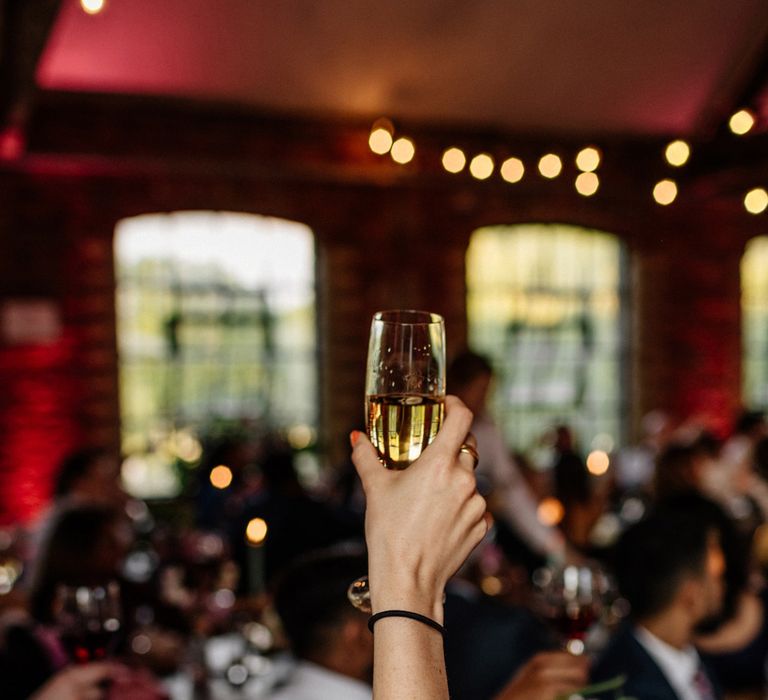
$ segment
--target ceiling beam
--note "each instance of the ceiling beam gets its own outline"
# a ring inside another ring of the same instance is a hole
[[[37,66],[61,6],[61,0],[0,0],[0,132],[13,128],[24,129],[37,90],[35,79]]]

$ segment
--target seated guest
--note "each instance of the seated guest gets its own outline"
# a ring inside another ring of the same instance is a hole
[[[73,679],[69,674],[58,676],[75,662],[64,644],[59,626],[58,614],[61,606],[60,591],[62,586],[79,587],[106,586],[118,580],[120,565],[129,545],[123,534],[121,518],[111,509],[95,505],[60,510],[51,522],[35,563],[29,599],[30,616],[7,626],[0,640],[0,675],[2,679],[2,698],[9,700],[28,698],[50,682],[54,688],[62,688]],[[130,620],[128,600],[122,595],[123,624],[118,623],[115,630],[115,649],[123,641],[125,622]],[[147,694],[132,696],[155,698],[161,696],[152,683],[141,682]]]
[[[269,534],[264,543],[264,575],[267,583],[286,566],[306,553],[331,547],[342,542],[355,541],[362,543],[364,537],[362,521],[316,497],[307,491],[301,483],[296,467],[294,452],[288,445],[280,442],[269,443],[259,464],[263,479],[263,489],[245,500],[237,517],[230,517],[229,535],[233,556],[242,570],[241,585],[243,592],[256,592],[260,587],[259,582],[250,580],[251,572],[248,567],[248,547],[244,536],[249,520],[260,517],[268,524]]]
[[[615,634],[593,670],[593,681],[603,681],[625,675],[624,694],[646,700],[714,700],[720,696],[693,645],[694,634],[701,624],[719,613],[722,605],[725,563],[716,522],[703,508],[685,509],[661,507],[624,533],[617,546],[614,565],[619,590],[631,605],[630,620]]]
[[[349,584],[368,569],[365,556],[327,552],[308,555],[288,569],[279,578],[275,595],[275,605],[297,663],[286,680],[269,695],[270,700],[372,700],[373,636],[367,628],[368,616],[352,607],[346,595]],[[446,625],[450,627],[446,652],[451,698],[478,700],[495,697],[499,700],[552,700],[559,695],[584,685],[587,679],[585,659],[560,652],[547,652],[534,655],[526,664],[522,663],[542,648],[542,634],[530,617],[467,601],[450,592],[446,604]],[[453,666],[480,665],[474,673]],[[456,652],[469,652],[474,642],[479,645],[471,656],[462,656]],[[465,613],[469,610],[475,610],[478,619],[470,621]],[[489,679],[480,678],[482,668],[489,672]],[[500,660],[506,651],[507,663],[502,667]],[[472,630],[468,634],[463,624],[469,624]],[[488,638],[481,640],[484,627]],[[489,653],[490,662],[480,657]]]
[[[366,557],[341,554],[312,555],[286,570],[279,582],[275,596],[275,606],[297,663],[286,684],[273,693],[270,700],[321,700],[328,698],[343,700],[371,700],[373,652],[373,637],[367,627],[367,615],[353,608],[345,593],[352,582],[367,571]]]

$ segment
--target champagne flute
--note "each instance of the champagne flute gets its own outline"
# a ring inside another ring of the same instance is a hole
[[[366,374],[365,407],[367,431],[384,467],[398,470],[407,468],[417,458],[435,437],[442,423],[444,412],[445,388],[445,331],[443,318],[435,313],[413,310],[392,310],[375,313],[370,332]],[[370,612],[370,596],[367,575],[352,583],[347,595],[354,606],[366,612]]]

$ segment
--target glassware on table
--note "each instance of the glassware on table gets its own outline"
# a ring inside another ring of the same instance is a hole
[[[435,313],[413,310],[392,310],[375,313],[370,330],[366,375],[365,408],[367,432],[385,468],[403,470],[416,460],[436,435],[442,423],[445,397],[445,331],[443,318]],[[370,613],[370,595],[367,576],[356,580],[349,588],[348,596],[354,607]]]
[[[610,580],[603,570],[595,563],[581,565],[568,564],[554,568],[541,569],[535,573],[534,582],[538,590],[543,614],[549,619],[559,635],[565,650],[575,655],[581,655],[587,651],[587,638],[594,625],[600,620],[611,591]]]
[[[56,598],[56,624],[61,641],[73,662],[81,664],[105,659],[112,655],[118,642],[122,624],[119,586],[115,581],[102,586],[58,586]]]

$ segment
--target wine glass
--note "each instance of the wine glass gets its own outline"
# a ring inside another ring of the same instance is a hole
[[[111,656],[117,643],[122,625],[119,586],[115,581],[102,586],[74,586],[62,585],[58,587],[56,597],[57,613],[56,618],[60,639],[70,656],[73,662],[80,664],[101,660]]]
[[[559,567],[542,569],[536,572],[534,582],[539,590],[543,614],[550,620],[561,638],[565,650],[575,655],[582,655],[587,649],[587,637],[593,626],[601,617],[611,589],[609,578],[601,568],[593,563],[588,564],[568,564]]]
[[[435,313],[413,310],[392,310],[375,313],[370,330],[366,375],[365,406],[367,432],[385,468],[398,470],[407,468],[422,452],[435,437],[442,423],[445,397],[445,331],[443,318]],[[370,595],[367,576],[358,579],[349,587],[348,596],[354,607],[370,613]]]

